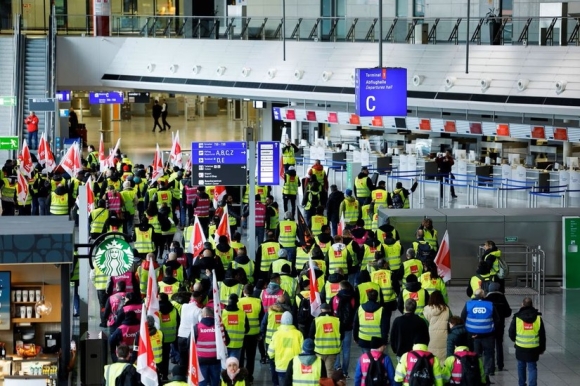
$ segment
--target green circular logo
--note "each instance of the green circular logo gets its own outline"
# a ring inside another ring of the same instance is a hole
[[[94,255],[94,263],[105,275],[112,276],[118,276],[123,274],[130,270],[132,266],[134,256],[131,247],[124,239],[118,238],[108,238],[99,244]]]

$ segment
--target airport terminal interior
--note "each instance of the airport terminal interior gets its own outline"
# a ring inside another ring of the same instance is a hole
[[[402,233],[404,249],[411,246],[417,226],[425,216],[433,217],[440,239],[448,229],[455,275],[448,286],[451,312],[459,316],[467,299],[464,288],[475,270],[480,245],[492,238],[514,265],[505,295],[514,314],[528,296],[542,314],[548,344],[538,363],[538,385],[578,385],[580,377],[580,300],[578,235],[570,239],[563,216],[580,217],[580,48],[580,1],[560,2],[489,0],[444,2],[425,0],[268,0],[154,1],[140,0],[101,2],[74,0],[0,0],[0,150],[0,163],[17,157],[18,150],[4,150],[4,139],[16,137],[20,145],[28,136],[23,120],[34,107],[49,103],[48,111],[39,111],[39,133],[47,136],[58,162],[76,140],[86,157],[88,144],[97,147],[102,137],[108,150],[120,139],[120,150],[134,162],[151,165],[157,144],[166,160],[177,132],[186,160],[193,142],[246,141],[248,126],[254,129],[256,141],[283,141],[286,137],[298,146],[296,173],[303,178],[316,160],[321,160],[332,182],[341,190],[352,189],[352,180],[364,165],[392,191],[399,182],[408,189],[417,181],[406,215],[381,211]],[[39,340],[59,328],[61,288],[57,270],[40,280],[2,261],[0,271],[11,270],[14,286],[55,295],[53,317],[37,321],[11,314],[12,324],[0,324],[0,342],[14,342],[33,325]],[[62,315],[72,320],[72,336],[77,342],[87,330],[94,338],[102,331],[94,286],[87,285],[85,314],[72,318],[72,303]],[[490,376],[491,385],[508,386],[519,384],[515,349],[506,332],[504,337],[505,369]],[[403,94],[377,94],[381,80],[366,88],[364,78],[376,75],[387,85],[393,70],[405,69]],[[440,184],[436,159],[449,149],[455,158],[454,179]],[[152,106],[155,100],[167,103],[169,130],[153,130]],[[260,364],[258,354],[254,385],[272,385],[268,364]],[[81,385],[88,360],[80,351],[70,384]],[[360,348],[353,342],[347,386],[352,386]],[[67,127],[70,107],[75,111],[83,128],[71,137]],[[281,185],[272,189],[276,202],[282,202]],[[391,113],[395,106],[402,106],[403,113]]]

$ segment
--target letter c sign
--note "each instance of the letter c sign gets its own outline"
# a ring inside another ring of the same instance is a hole
[[[375,107],[374,103],[371,106],[371,101],[374,102],[377,100],[376,99],[374,96],[368,96],[366,99],[366,107],[367,111],[371,112],[375,110],[376,109],[376,105]]]

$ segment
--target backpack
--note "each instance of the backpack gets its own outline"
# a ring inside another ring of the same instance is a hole
[[[430,259],[433,259],[433,252],[434,252],[429,244],[425,242],[425,243],[418,242],[417,257],[418,258],[423,262],[425,262]]]
[[[498,260],[499,268],[498,272],[496,276],[500,279],[505,279],[509,274],[509,267],[506,262],[502,258],[498,257],[495,258]]]
[[[398,209],[400,209],[404,207],[404,203],[402,198],[400,192],[398,193],[393,193],[392,196],[392,204],[393,208]]]
[[[490,284],[492,283],[491,277],[483,278],[481,275],[477,274],[476,276],[481,282],[480,288],[486,292],[484,293],[488,293],[489,291]]]
[[[376,361],[370,352],[366,354],[370,361],[369,365],[365,379],[365,386],[382,386],[389,385],[389,380],[387,376],[385,368],[383,364],[384,360],[384,356],[382,353]]]
[[[300,294],[297,295],[301,299],[298,306],[297,315],[297,324],[300,325],[309,326],[313,318],[311,314],[310,304],[310,300],[308,297],[304,297]]]
[[[476,353],[472,352],[468,352],[467,354],[462,356],[454,355],[456,359],[461,362],[461,380],[459,385],[464,386],[481,386],[481,376],[479,362],[479,357]]]
[[[425,355],[421,355],[415,351],[412,351],[407,354],[411,355],[417,359],[415,363],[409,373],[409,386],[433,386],[435,383],[435,379],[433,371],[433,361],[434,357],[433,354],[429,353]],[[409,358],[406,360],[409,361]]]

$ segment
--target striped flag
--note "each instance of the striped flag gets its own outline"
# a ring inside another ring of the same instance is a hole
[[[232,241],[232,236],[230,231],[229,220],[229,216],[228,212],[227,205],[224,206],[224,211],[217,228],[216,229],[214,238],[217,245],[220,236],[225,236],[228,238],[228,242]]]
[[[143,316],[141,320],[138,347],[138,353],[136,367],[137,372],[141,375],[141,383],[146,386],[158,386],[158,381],[157,368],[155,362],[149,334],[149,330],[147,324],[147,318]],[[142,315],[146,315],[146,307],[143,303],[142,311]]]
[[[319,316],[321,311],[321,299],[318,287],[317,282],[315,271],[315,267],[311,257],[309,259],[309,269],[310,291],[310,301],[311,313],[313,317]]]
[[[199,383],[204,381],[204,377],[200,370],[199,359],[198,359],[196,343],[194,338],[194,325],[192,325],[190,335],[189,365],[188,374],[188,384],[191,386],[199,386]]]
[[[157,276],[155,271],[154,264],[152,259],[150,259],[149,269],[148,276],[147,291],[146,298],[147,298],[146,305],[146,312],[141,315],[150,315],[155,318],[155,322],[156,328],[160,329],[159,310],[159,301],[157,296],[158,292]]]
[[[217,352],[216,356],[221,362],[222,368],[226,368],[227,351],[225,343],[225,339],[224,328],[222,321],[221,312],[221,306],[218,285],[215,270],[212,273],[212,282],[213,302],[214,310],[215,330],[216,348]]]
[[[449,242],[448,232],[446,231],[443,238],[438,250],[437,254],[435,258],[435,262],[438,268],[438,272],[445,283],[451,280],[451,260]]]

